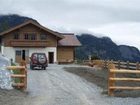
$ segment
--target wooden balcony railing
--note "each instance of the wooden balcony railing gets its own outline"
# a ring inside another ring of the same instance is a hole
[[[12,45],[10,46],[17,47],[46,47],[47,45],[47,41],[43,41],[29,40],[12,40],[10,44]]]

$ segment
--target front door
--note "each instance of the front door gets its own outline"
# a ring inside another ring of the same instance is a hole
[[[49,56],[49,60],[48,58],[49,62],[50,63],[54,63],[54,52],[49,52],[48,54]]]
[[[18,64],[19,63],[23,60],[25,60],[27,64],[28,62],[29,64],[29,50],[16,50],[15,53],[15,60]]]
[[[16,50],[15,53],[15,61],[18,63],[20,63],[22,59],[21,54],[22,56],[22,51],[20,50]]]

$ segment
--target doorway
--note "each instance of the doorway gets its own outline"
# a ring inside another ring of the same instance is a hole
[[[54,52],[49,52],[48,55],[49,55],[49,59],[48,59],[50,64],[54,63]]]
[[[22,50],[22,60],[25,60],[25,50]]]
[[[29,64],[29,50],[15,50],[15,60],[18,64],[19,63],[23,60],[25,60],[27,64],[28,62]]]
[[[15,61],[18,63],[20,63],[22,59],[21,57],[22,53],[22,51],[20,50],[16,50],[15,53]]]

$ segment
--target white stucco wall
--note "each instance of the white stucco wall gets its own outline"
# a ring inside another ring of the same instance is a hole
[[[7,47],[3,47],[3,54],[10,59],[13,59],[14,63],[15,61],[15,51],[18,50],[28,50],[29,52],[29,57],[31,57],[31,54],[36,52],[45,53],[46,53],[47,58],[48,56],[48,52],[54,52],[54,62],[57,62],[57,48],[56,47],[52,47],[40,48],[19,48]]]
[[[3,47],[3,55],[10,59],[13,59],[15,62],[15,49],[12,47]]]
[[[45,48],[30,48],[29,51],[29,57],[31,57],[31,54],[37,52],[41,52],[46,53],[47,58],[50,58],[48,56],[48,52],[54,52],[54,62],[57,62],[57,48],[55,47],[49,47]]]
[[[4,47],[5,46],[1,45],[1,53],[4,54]]]

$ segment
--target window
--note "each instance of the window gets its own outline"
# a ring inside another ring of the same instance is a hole
[[[43,34],[41,34],[40,37],[41,40],[46,40],[47,39],[47,35]]]
[[[31,40],[36,40],[36,35],[35,34],[31,34],[30,36]]]
[[[24,37],[24,39],[28,40],[29,39],[29,35],[27,34],[25,34]]]
[[[16,56],[21,56],[21,51],[20,50],[16,50]]]
[[[32,33],[27,33],[24,35],[24,39],[27,40],[36,40],[37,39],[36,34]]]
[[[14,39],[19,39],[19,34],[18,33],[14,33]]]

